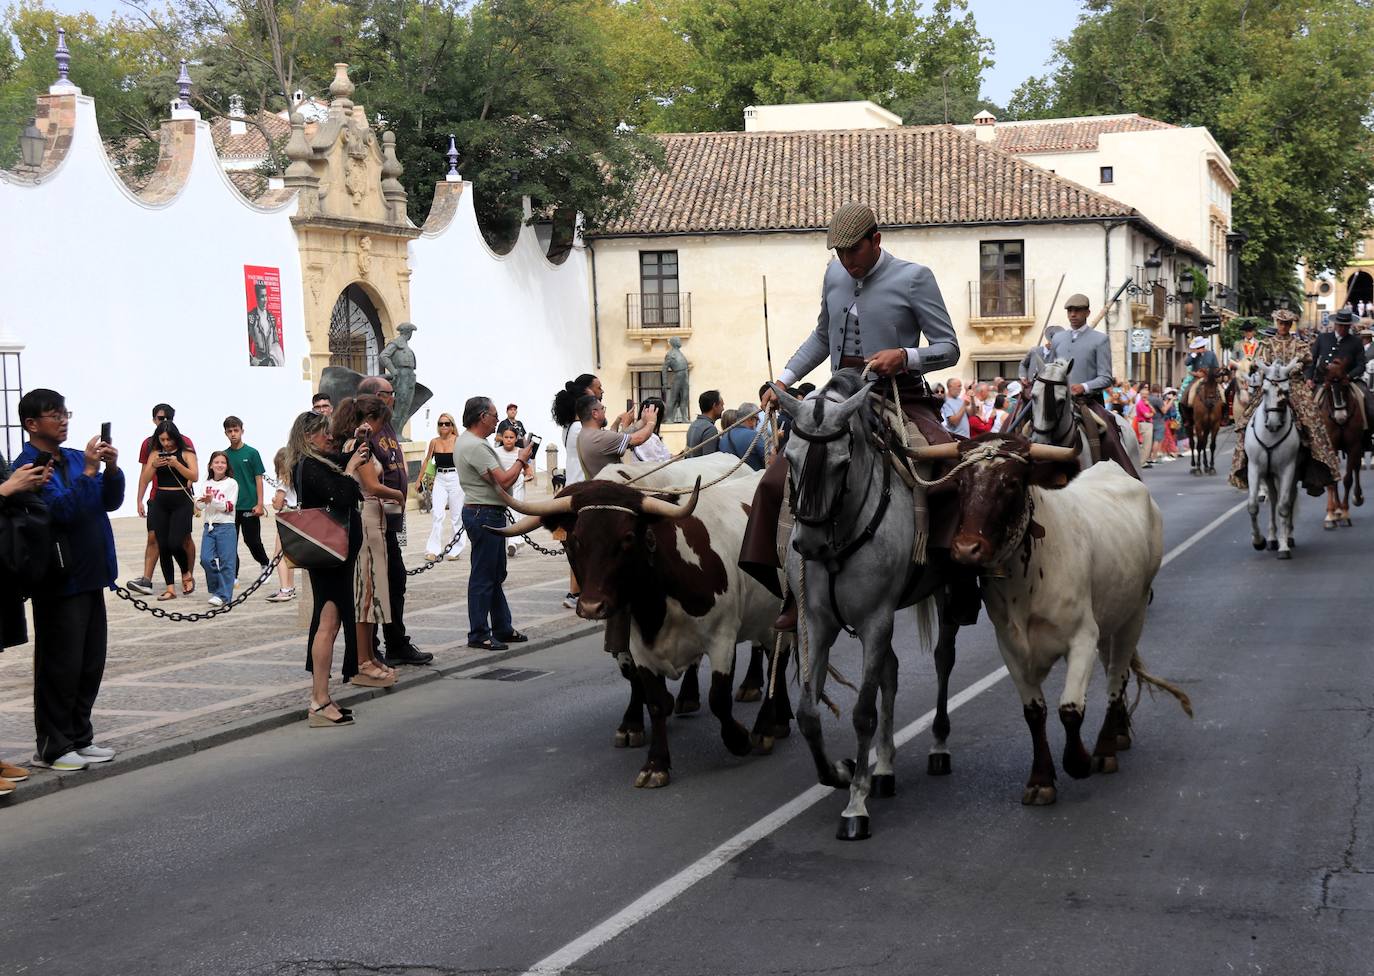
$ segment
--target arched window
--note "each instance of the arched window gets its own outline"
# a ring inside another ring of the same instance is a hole
[[[350,285],[340,295],[332,311],[329,336],[330,365],[346,367],[366,376],[379,374],[380,370],[379,357],[383,344],[381,323],[375,307],[365,292],[358,285]]]

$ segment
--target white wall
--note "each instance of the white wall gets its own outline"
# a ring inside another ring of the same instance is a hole
[[[418,327],[411,344],[418,361],[417,378],[435,394],[411,421],[411,438],[422,441],[434,436],[438,413],[448,411],[460,422],[465,399],[479,394],[493,398],[503,418],[505,404],[515,402],[527,429],[544,437],[544,447],[557,440],[557,431],[549,415],[552,397],[566,382],[582,372],[595,372],[591,322],[590,280],[585,249],[579,244],[560,266],[549,262],[532,226],[524,226],[513,250],[499,256],[486,247],[476,220],[472,184],[465,184],[456,214],[447,227],[410,242],[411,318]],[[543,471],[545,456],[541,448],[538,464]]]
[[[171,202],[151,207],[127,190],[110,167],[100,142],[92,99],[80,96],[72,146],[64,162],[38,186],[0,180],[0,285],[4,328],[28,344],[21,361],[25,388],[46,387],[61,391],[74,414],[68,446],[81,447],[108,419],[133,484],[138,443],[151,432],[150,407],[162,400],[176,407],[178,426],[196,441],[202,460],[223,443],[222,419],[231,412],[245,420],[245,440],[259,449],[268,465],[298,412],[309,407],[310,388],[301,371],[308,350],[302,319],[301,275],[295,234],[288,220],[295,202],[270,213],[253,207],[229,184],[218,163],[206,123],[196,123],[195,159],[185,187]],[[248,363],[243,265],[274,266],[280,268],[286,368],[253,368]],[[122,514],[134,513],[132,482]]]

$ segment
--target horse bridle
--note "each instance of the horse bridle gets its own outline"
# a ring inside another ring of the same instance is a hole
[[[1051,391],[1047,391],[1047,397],[1056,408],[1050,420],[1050,426],[1047,430],[1036,426],[1033,411],[1032,412],[1032,429],[1035,434],[1050,436],[1055,434],[1068,406],[1069,400],[1067,394],[1062,398],[1049,395]],[[1068,380],[1049,380],[1037,375],[1035,382],[1040,385],[1052,388],[1058,386],[1069,387]],[[1048,406],[1046,410],[1047,417],[1051,416]]]

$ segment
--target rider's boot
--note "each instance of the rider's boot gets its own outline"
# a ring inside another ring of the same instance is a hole
[[[797,628],[798,609],[794,595],[789,590],[786,594],[781,613],[774,622],[774,629],[781,632],[795,632]]]

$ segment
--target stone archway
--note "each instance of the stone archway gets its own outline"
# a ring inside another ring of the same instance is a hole
[[[351,284],[340,293],[331,312],[328,337],[329,365],[345,367],[365,376],[378,374],[380,370],[379,358],[386,341],[381,317],[372,299],[364,289],[356,284]]]
[[[1374,305],[1374,278],[1366,271],[1357,271],[1348,278],[1346,303],[1355,309],[1362,300],[1367,305]]]

